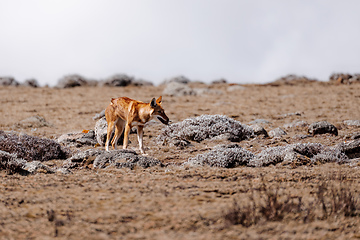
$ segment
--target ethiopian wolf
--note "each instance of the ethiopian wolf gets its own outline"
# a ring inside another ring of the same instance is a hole
[[[169,119],[166,115],[161,105],[162,97],[160,96],[156,101],[154,97],[150,103],[146,103],[128,98],[128,97],[113,98],[108,106],[105,111],[105,116],[108,124],[106,144],[105,145],[106,151],[109,151],[109,143],[111,134],[115,128],[115,133],[111,143],[114,149],[116,149],[116,144],[119,138],[124,130],[125,129],[124,135],[123,148],[126,149],[128,145],[128,139],[129,133],[132,127],[135,126],[137,127],[137,136],[139,144],[139,148],[142,154],[145,154],[143,143],[143,130],[145,123],[146,123],[155,117],[163,123],[167,125],[169,123]]]

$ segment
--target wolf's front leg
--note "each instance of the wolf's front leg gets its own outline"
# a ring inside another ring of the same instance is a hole
[[[143,154],[144,156],[145,152],[143,144],[143,126],[138,126],[137,129],[137,136],[139,145],[139,149],[141,153],[142,154]]]
[[[130,124],[126,124],[124,134],[123,149],[126,149],[128,145],[128,139],[131,127],[131,126]]]

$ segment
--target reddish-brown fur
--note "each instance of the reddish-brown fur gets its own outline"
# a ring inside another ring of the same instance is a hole
[[[133,126],[137,126],[137,134],[141,153],[145,153],[143,146],[143,131],[144,125],[154,117],[156,116],[163,124],[168,124],[169,120],[161,106],[162,97],[160,96],[157,100],[153,99],[150,103],[146,103],[128,98],[128,97],[113,98],[108,106],[105,111],[105,115],[108,124],[106,145],[106,150],[108,151],[110,137],[115,126],[115,133],[111,143],[114,149],[116,149],[116,144],[118,139],[121,135],[125,127],[124,137],[123,148],[126,149],[128,145],[128,136],[130,131]]]

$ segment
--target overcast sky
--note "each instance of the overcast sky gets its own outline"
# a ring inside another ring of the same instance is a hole
[[[117,73],[123,73],[139,78],[151,81],[156,84],[174,76],[183,75],[190,79],[208,82],[224,77],[228,82],[243,83],[262,83],[271,81],[288,74],[303,75],[321,80],[328,80],[330,74],[334,72],[360,73],[360,1],[352,0],[181,0],[0,0],[0,76],[12,76],[20,82],[33,77],[42,85],[46,84],[55,85],[62,76],[75,73],[94,79],[103,79]]]

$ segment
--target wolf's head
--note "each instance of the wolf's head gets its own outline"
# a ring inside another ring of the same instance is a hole
[[[151,100],[150,105],[150,106],[153,110],[151,114],[151,116],[159,118],[157,119],[163,123],[163,124],[168,125],[169,123],[169,119],[166,115],[164,110],[161,105],[162,100],[162,96],[160,96],[157,100],[154,98]]]

